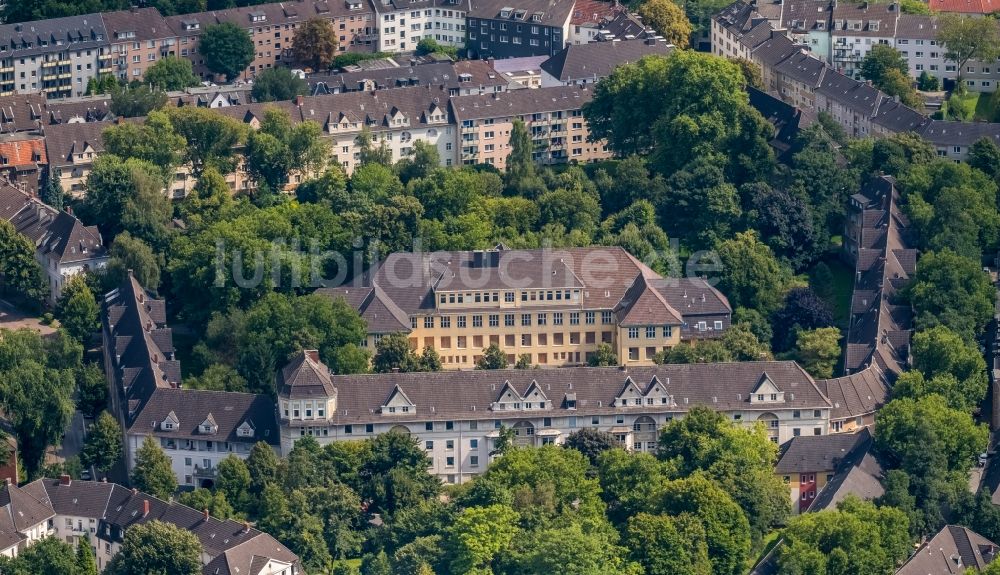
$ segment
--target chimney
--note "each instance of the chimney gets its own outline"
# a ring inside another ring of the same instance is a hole
[[[143,502],[143,517],[149,516],[148,515],[150,511],[150,504],[148,499],[144,499]]]
[[[71,481],[71,476],[67,474],[61,474],[59,477],[59,485],[62,486],[67,486],[71,485],[72,479]]]
[[[115,122],[116,125],[121,125],[124,123],[124,119],[121,117],[116,117]]]
[[[251,527],[249,522],[248,521],[244,521],[244,526],[243,533],[249,533]]]
[[[319,363],[320,361],[318,353],[318,350],[304,350],[304,354],[305,354],[307,358],[314,362]]]
[[[295,100],[295,104],[298,108],[299,107],[303,106],[304,102],[304,96],[302,95],[297,95]]]
[[[137,488],[133,488],[132,490],[132,494],[135,495],[139,494],[138,493],[138,489]]]
[[[203,509],[203,519],[206,523],[210,518],[210,514],[208,508],[204,508],[206,509]]]

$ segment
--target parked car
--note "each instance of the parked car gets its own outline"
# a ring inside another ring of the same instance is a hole
[[[988,453],[984,452],[979,454],[978,459],[978,466],[983,467],[985,467],[989,456]]]

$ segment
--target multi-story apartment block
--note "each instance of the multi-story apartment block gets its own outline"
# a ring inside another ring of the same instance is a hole
[[[445,46],[463,47],[465,42],[466,14],[466,5],[458,0],[375,0],[373,4],[379,33],[378,51],[387,52],[413,52],[421,39],[432,39]]]
[[[505,351],[510,364],[519,356],[528,355],[532,364],[543,366],[564,366],[585,364],[601,343],[611,345],[623,365],[652,365],[655,354],[684,340],[720,336],[730,325],[731,310],[725,297],[702,278],[662,278],[621,248],[606,247],[521,250],[510,250],[500,245],[495,250],[470,252],[394,253],[361,280],[362,286],[323,289],[319,292],[335,298],[342,297],[367,320],[369,333],[363,345],[372,350],[385,334],[406,333],[413,349],[434,348],[441,356],[445,369],[473,368],[486,347],[494,343]]]
[[[852,77],[856,76],[861,62],[874,45],[894,45],[897,20],[900,14],[899,5],[894,2],[886,4],[871,4],[867,1],[860,4],[845,2],[835,2],[833,9],[833,24],[830,35],[832,53],[829,60],[837,70]]]
[[[462,483],[485,471],[492,459],[501,428],[513,429],[516,446],[538,446],[563,443],[568,435],[580,429],[596,429],[610,433],[628,450],[652,453],[656,448],[659,429],[695,406],[706,406],[726,414],[733,421],[748,425],[763,424],[771,440],[780,444],[799,435],[827,435],[830,403],[810,376],[793,362],[756,362],[615,368],[574,368],[527,370],[490,370],[333,376],[311,351],[293,360],[279,376],[278,410],[282,421],[282,447],[285,454],[299,437],[312,436],[324,445],[336,441],[364,439],[392,431],[415,436],[432,461],[429,471],[450,483]]]
[[[124,430],[125,460],[129,472],[134,466],[137,452],[147,438],[152,438],[172,461],[172,468],[181,486],[210,488],[215,482],[218,462],[231,455],[246,459],[254,443],[264,442],[277,448],[279,441],[272,400],[268,396],[181,388],[180,362],[175,358],[171,330],[166,324],[165,301],[151,297],[130,274],[119,287],[102,299],[102,329],[105,372],[109,382],[112,410]]]
[[[195,66],[195,71],[206,78],[212,77],[197,49],[197,41],[204,29],[213,24],[229,22],[247,30],[256,48],[255,58],[241,76],[243,80],[249,80],[264,70],[289,61],[294,33],[300,24],[311,18],[318,17],[331,21],[339,34],[339,51],[370,51],[375,45],[377,37],[377,27],[371,7],[361,0],[349,0],[342,2],[323,0],[299,0],[290,2],[266,4],[209,12],[172,16],[165,18],[177,38],[177,48],[180,56],[191,59]]]
[[[510,150],[510,134],[515,120],[520,119],[528,129],[536,146],[532,153],[533,160],[541,164],[557,164],[569,162],[585,163],[610,158],[613,154],[605,142],[588,142],[589,131],[581,107],[592,98],[592,92],[584,86],[559,86],[532,90],[516,90],[500,94],[456,97],[451,100],[452,111],[460,131],[458,143],[461,147],[455,163],[469,164],[486,163],[504,170]]]
[[[545,55],[552,56],[562,49],[569,40],[570,26],[575,0],[526,0],[509,4],[504,0],[470,0],[469,5],[466,49],[470,58],[504,58]]]
[[[7,184],[0,184],[0,219],[10,222],[18,232],[27,237],[36,248],[36,257],[48,279],[49,287],[49,303],[53,305],[57,302],[64,284],[73,276],[106,267],[109,258],[97,226],[85,226],[73,215],[65,211],[57,210],[43,203],[37,198]]]
[[[100,13],[0,26],[0,94],[42,92],[49,98],[59,98],[84,94],[88,81],[97,75],[111,73],[112,67],[109,41]]]
[[[352,172],[361,156],[357,138],[366,128],[375,138],[374,146],[384,145],[391,151],[393,163],[412,154],[415,141],[421,140],[437,147],[443,164],[452,165],[454,155],[456,130],[448,109],[448,93],[445,88],[427,86],[368,92],[353,92],[331,96],[303,98],[298,108],[301,122],[311,120],[320,123],[333,151],[333,161],[339,162],[348,174]]]
[[[113,483],[101,482],[74,481],[66,474],[57,479],[39,479],[20,487],[9,481],[0,488],[0,555],[12,558],[47,537],[53,537],[73,545],[90,544],[98,570],[104,570],[115,555],[121,550],[125,534],[131,527],[155,520],[171,524],[198,537],[201,549],[202,573],[206,575],[298,575],[303,572],[299,557],[269,535],[240,522],[214,518],[206,511],[200,511],[172,501],[163,501],[151,495]]]
[[[134,7],[129,10],[104,13],[102,17],[110,41],[114,75],[120,79],[128,81],[141,80],[146,70],[160,59],[170,56],[177,56],[176,35],[164,17],[154,8],[138,8]]]

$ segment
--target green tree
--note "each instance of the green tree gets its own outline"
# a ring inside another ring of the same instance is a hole
[[[440,488],[440,480],[426,472],[431,463],[425,452],[418,443],[417,437],[390,432],[378,436],[371,441],[369,450],[357,472],[361,488],[359,494],[372,503],[370,509],[374,512],[391,513],[437,494]]]
[[[20,459],[29,478],[35,478],[41,468],[46,449],[59,441],[74,411],[72,396],[75,385],[75,372],[79,368],[82,355],[82,346],[62,331],[52,338],[45,341],[38,332],[26,329],[16,331],[0,330],[0,404],[17,441]]]
[[[688,478],[669,482],[652,507],[656,512],[676,516],[686,514],[700,522],[705,534],[709,560],[712,566],[712,574],[741,575],[751,547],[748,522],[740,508],[724,490],[703,476],[695,475]]]
[[[120,459],[123,451],[122,440],[122,431],[116,419],[109,412],[102,412],[88,433],[80,457],[81,463],[86,466],[94,466],[100,473],[107,473]]]
[[[76,375],[77,401],[77,407],[85,416],[95,417],[107,407],[108,391],[108,384],[103,371],[97,363],[88,363],[77,370]]]
[[[942,14],[939,18],[937,41],[945,46],[945,59],[955,63],[958,71],[956,83],[961,85],[965,66],[969,60],[990,61],[1000,56],[1000,31],[987,19],[969,17],[957,14]]]
[[[199,40],[198,48],[207,68],[214,73],[222,75],[230,81],[239,76],[250,64],[254,60],[255,51],[254,44],[246,29],[229,22],[207,26],[202,33]]]
[[[113,114],[120,117],[131,118],[145,116],[154,111],[163,108],[167,102],[167,97],[164,91],[157,88],[152,88],[144,84],[132,86],[115,86],[111,92],[111,100],[109,108]]]
[[[410,346],[407,336],[402,333],[394,333],[382,338],[376,345],[376,350],[373,360],[372,370],[379,373],[387,373],[395,371],[405,372],[420,371],[418,358]]]
[[[967,341],[971,341],[982,332],[992,316],[995,288],[991,285],[989,276],[980,269],[978,261],[963,257],[948,249],[937,252],[924,253],[920,259],[915,275],[905,291],[915,312],[915,326],[919,329],[926,329],[940,325],[949,328]]]
[[[969,150],[967,161],[970,166],[979,170],[990,176],[995,182],[1000,180],[1000,147],[989,139],[985,138],[981,138],[974,143]],[[991,100],[995,97],[991,95]]]
[[[115,155],[102,155],[94,161],[93,168],[86,181],[87,194],[79,208],[80,216],[86,221],[96,223],[104,236],[113,237],[127,229],[134,236],[152,243],[163,241],[167,233],[166,228],[172,214],[170,202],[162,192],[163,187],[161,170],[148,161],[133,159],[123,160]]]
[[[146,70],[143,76],[143,81],[165,91],[176,91],[200,85],[199,78],[194,74],[191,59],[169,56],[160,59]]]
[[[256,442],[252,448],[246,462],[251,478],[249,492],[254,496],[260,495],[268,482],[277,482],[280,465],[280,461],[272,448],[266,442]]]
[[[132,158],[147,161],[159,168],[165,185],[172,181],[176,167],[180,165],[187,143],[184,137],[176,132],[167,114],[161,111],[153,111],[148,115],[143,123],[126,122],[113,125],[105,129],[102,136],[106,152],[113,154],[124,159]]]
[[[594,353],[588,357],[588,364],[593,367],[617,366],[619,363],[617,356],[611,346],[606,343],[599,344]]]
[[[818,379],[828,379],[833,377],[833,372],[841,353],[840,340],[842,336],[840,330],[834,327],[800,331],[797,338],[795,349],[792,353],[796,360],[814,377]]]
[[[74,275],[69,281],[65,283],[56,308],[56,315],[67,332],[78,341],[87,342],[89,336],[99,328],[99,307],[84,275]]]
[[[670,0],[650,0],[640,5],[638,13],[646,24],[650,26],[665,38],[667,42],[679,48],[687,48],[692,32],[692,26],[682,8]]]
[[[184,387],[192,389],[197,389],[232,392],[247,392],[247,381],[233,368],[224,364],[212,364],[202,372],[200,376],[184,379]]]
[[[206,166],[214,166],[221,174],[229,174],[235,167],[235,148],[244,143],[247,133],[247,128],[237,120],[222,115],[210,109],[192,106],[185,106],[176,108],[168,108],[166,112],[176,133],[182,136],[188,144],[185,149],[184,160],[192,165],[195,175],[199,178]]]
[[[777,561],[781,573],[893,573],[900,562],[906,559],[910,552],[907,517],[902,511],[889,507],[879,507],[850,496],[838,505],[838,509],[803,514],[791,520],[783,535],[785,543],[777,548]]]
[[[337,33],[329,19],[314,17],[299,25],[295,32],[293,37],[292,54],[294,59],[309,66],[316,72],[329,69],[338,52],[338,46]]]
[[[460,512],[449,530],[446,545],[449,549],[450,563],[450,571],[454,573],[476,573],[489,572],[495,557],[505,551],[517,535],[517,523],[520,515],[510,507],[503,505],[491,505],[483,507],[469,507]]]
[[[940,90],[940,83],[937,77],[930,74],[925,70],[919,75],[917,83],[918,89],[922,91],[932,92]],[[922,5],[922,2],[918,3]]]
[[[153,251],[152,247],[141,239],[134,237],[126,230],[115,237],[109,251],[110,259],[105,273],[108,286],[113,288],[121,284],[127,277],[130,269],[134,278],[146,289],[156,291],[160,285],[161,269],[163,265],[162,256]]]
[[[597,465],[602,497],[607,505],[607,516],[616,527],[621,528],[638,513],[647,509],[650,501],[662,491],[668,481],[676,475],[676,466],[670,462],[662,462],[649,453],[631,453],[621,449],[609,449],[603,451],[598,457]]]
[[[528,197],[534,197],[544,190],[544,185],[537,176],[533,156],[535,145],[527,128],[521,120],[515,119],[512,126],[509,142],[510,151],[506,162],[505,185],[508,191],[513,194]]]
[[[967,343],[956,333],[943,326],[938,326],[914,333],[910,351],[913,366],[921,376],[920,380],[926,379],[927,388],[923,394],[917,392],[917,387],[924,381],[912,380],[914,386],[911,390],[915,396],[936,392],[948,399],[951,406],[959,410],[972,411],[982,400],[986,393],[987,387],[986,363],[977,345]],[[894,395],[902,394],[903,390],[898,385],[894,387]]]
[[[898,50],[888,45],[879,44],[872,47],[862,60],[859,71],[863,77],[882,89],[886,81],[886,76],[890,70],[896,70],[906,78],[909,73],[909,67],[907,61]]]
[[[44,186],[39,192],[40,199],[46,204],[58,210],[62,210],[64,205],[64,192],[60,180],[59,174],[53,169],[49,169]]]
[[[360,575],[393,575],[392,568],[389,559],[384,550],[374,554],[368,554],[362,557],[360,568]]]
[[[508,367],[508,359],[506,354],[497,344],[491,343],[488,347],[483,350],[483,354],[476,362],[476,369],[485,370],[502,369]]]
[[[98,575],[98,570],[93,549],[88,536],[77,541],[75,570],[74,575]]]
[[[202,547],[197,537],[191,532],[169,523],[156,520],[131,526],[126,532],[121,549],[108,568],[112,575],[199,575],[202,570],[201,556]]]
[[[433,38],[428,35],[419,41],[416,48],[417,55],[440,54],[446,55],[454,59],[458,59],[458,51],[456,47],[442,45]]]
[[[281,67],[273,67],[265,70],[255,77],[252,92],[253,99],[258,102],[266,102],[291,100],[300,95],[308,94],[308,84],[297,75],[292,73],[289,69]],[[300,27],[296,32],[297,36],[304,28]],[[321,20],[325,22],[329,25],[329,21]]]
[[[17,558],[3,566],[4,572],[13,575],[27,575],[57,573],[75,575],[79,573],[73,547],[69,544],[56,537],[45,537],[20,552]]]
[[[647,575],[672,575],[676,574],[705,575],[712,573],[712,565],[709,559],[705,529],[700,520],[684,514],[674,517],[663,515],[651,515],[647,513],[640,513],[629,520],[626,533],[626,541],[634,559],[641,564]]]
[[[568,435],[564,444],[564,447],[577,450],[586,456],[592,465],[596,466],[600,455],[605,451],[621,447],[620,443],[609,433],[592,428],[582,428]]]
[[[765,342],[761,342],[754,333],[752,327],[749,323],[735,323],[724,332],[721,342],[735,361],[755,361],[772,359],[769,345]]]
[[[142,445],[136,452],[136,460],[131,475],[132,484],[138,489],[165,500],[170,498],[177,488],[177,482],[171,464],[170,458],[165,454],[152,437],[148,436],[144,440]]]
[[[723,267],[719,286],[735,307],[746,307],[756,309],[766,314],[776,308],[790,279],[788,271],[776,259],[770,248],[760,240],[754,230],[736,234],[734,238],[719,242],[716,247],[719,260]]]
[[[226,496],[226,500],[237,509],[242,510],[247,509],[250,503],[249,493],[251,478],[247,464],[240,458],[231,454],[218,463],[216,469],[217,473],[215,488]]]
[[[625,550],[616,545],[611,545],[606,537],[589,530],[585,531],[578,523],[563,527],[554,527],[534,532],[535,536],[521,542],[514,558],[514,563],[525,573],[558,573],[566,575],[598,575],[610,573],[640,573],[639,565],[629,564],[622,556]]]
[[[234,515],[234,510],[227,500],[225,494],[219,491],[213,493],[211,490],[203,488],[197,488],[191,491],[182,491],[178,498],[178,502],[182,504],[198,510],[208,510],[211,516],[220,519],[228,519]]]
[[[900,462],[932,449],[943,458],[945,470],[967,471],[974,463],[975,457],[986,447],[988,431],[985,425],[975,423],[970,414],[950,408],[942,396],[930,395],[918,399],[902,398],[892,400],[877,413],[876,422],[879,432],[876,436],[876,445],[893,461]]]
[[[739,504],[749,523],[753,540],[758,541],[772,528],[784,520],[789,510],[787,488],[772,471],[777,459],[777,448],[768,438],[762,426],[749,428],[733,424],[726,416],[707,407],[697,406],[690,410],[685,419],[671,421],[661,432],[657,456],[662,460],[674,464],[682,477],[700,473],[717,483]]]
[[[42,301],[47,297],[48,287],[41,266],[36,259],[34,245],[27,237],[17,232],[16,228],[9,222],[0,220],[0,280],[2,287],[18,296],[27,299],[30,305],[40,306]]]

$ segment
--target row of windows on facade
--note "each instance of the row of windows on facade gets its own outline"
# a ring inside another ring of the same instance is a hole
[[[509,28],[507,22],[500,22],[484,20],[478,23],[484,34],[489,29],[498,29],[501,31],[507,31]],[[551,33],[554,37],[560,36],[561,30],[557,29],[551,29],[548,27],[543,27],[532,25],[529,32],[534,35],[542,35],[547,36]],[[469,25],[472,29],[478,25],[476,19],[469,19]],[[514,31],[519,33],[523,31],[521,23],[514,25]]]
[[[511,43],[519,45],[522,44],[522,39],[514,35],[512,43],[508,36],[504,35],[499,35],[499,43]],[[529,45],[535,47],[542,46],[547,47],[550,45],[548,40],[546,40],[540,44],[538,39],[531,38],[529,41]],[[480,44],[480,50],[485,50],[489,49],[489,45],[485,40],[485,35]],[[470,33],[470,40],[477,40],[476,36],[474,33]],[[489,42],[497,41],[494,35],[490,35]]]
[[[596,311],[583,312],[585,325],[596,325]],[[536,326],[544,326],[548,324],[548,313],[536,313],[535,318]],[[613,323],[613,313],[609,311],[601,311],[601,324],[609,325]],[[564,325],[564,312],[552,312],[552,325]],[[504,325],[508,327],[516,325],[516,314],[507,312],[504,316]],[[423,327],[427,329],[434,329],[436,316],[423,316]],[[452,328],[452,316],[440,316],[438,324],[442,328]],[[520,326],[532,326],[532,313],[521,313]],[[500,314],[488,314],[489,327],[498,327],[500,323]],[[471,315],[473,328],[483,327],[483,314]],[[580,312],[569,312],[569,325],[580,325]],[[459,315],[455,317],[457,328],[467,328],[467,315]],[[410,319],[411,329],[417,329],[419,322],[419,317],[413,316]],[[662,326],[666,334],[672,326]],[[722,329],[720,325],[717,329]]]
[[[450,18],[461,19],[465,19],[465,13],[460,11],[434,9],[436,10],[425,9],[422,14],[425,17],[436,16]],[[386,14],[382,16],[384,21],[396,21],[397,14]],[[421,17],[421,11],[411,11],[408,15],[412,18],[417,18]],[[405,20],[406,14],[399,14],[399,20],[401,24],[405,24]]]
[[[579,301],[580,290],[532,290],[521,292],[521,302],[536,301]],[[480,303],[499,302],[499,292],[477,292],[473,293],[440,293],[439,298],[439,304],[472,303]],[[504,296],[505,303],[513,303],[516,297],[514,291],[505,291]]]

